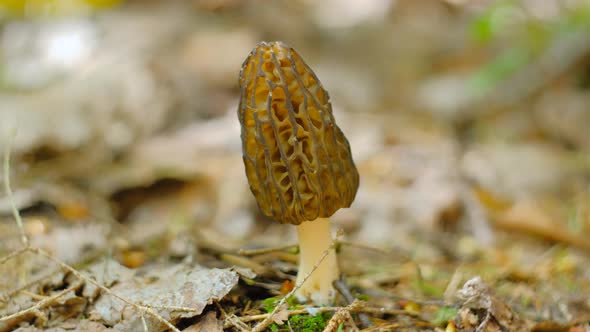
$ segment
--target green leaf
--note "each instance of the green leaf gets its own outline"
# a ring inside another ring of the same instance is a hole
[[[261,305],[267,313],[271,313],[273,311],[280,300],[279,298],[275,297],[269,297],[271,298],[267,298],[261,301]]]
[[[529,50],[522,48],[511,48],[497,56],[493,61],[487,64],[474,74],[470,81],[469,88],[472,94],[476,96],[484,95],[488,93],[496,87],[501,82],[512,76],[515,72],[529,62],[531,58]]]
[[[443,326],[447,324],[447,323],[455,318],[458,312],[459,311],[455,308],[450,306],[443,306],[438,310],[435,318],[433,319],[432,324],[439,326]]]
[[[513,1],[501,1],[491,6],[472,22],[469,30],[472,37],[475,40],[483,43],[488,42],[494,38],[497,31],[501,31],[502,26],[506,24],[506,20],[502,19],[504,17],[508,17],[510,13],[517,9]]]

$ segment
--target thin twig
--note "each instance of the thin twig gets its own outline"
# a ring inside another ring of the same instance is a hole
[[[351,314],[351,310],[361,309],[367,306],[362,302],[354,298],[348,306],[337,310],[333,316],[330,320],[323,332],[332,332],[337,330],[340,324],[344,324],[345,320],[351,322],[354,331],[358,331],[356,324]]]
[[[461,199],[466,212],[467,218],[471,225],[474,238],[484,246],[492,246],[495,240],[495,235],[492,229],[487,215],[485,209],[476,196],[473,189],[469,185],[467,176],[466,176],[460,172],[461,185],[460,190]],[[459,164],[456,169],[462,169]]]
[[[352,332],[358,332],[359,330],[355,323],[354,319],[351,314],[350,311],[347,311],[345,312],[346,320],[350,322],[352,328]]]
[[[196,308],[187,307],[175,306],[168,306],[152,305],[143,303],[139,303],[141,306],[154,309],[162,309],[174,311],[189,312],[198,312],[203,311]]]
[[[21,217],[14,201],[12,198],[13,194],[10,182],[10,157],[12,145],[12,141],[16,135],[16,128],[13,128],[8,136],[6,145],[4,153],[4,158],[3,162],[4,168],[3,177],[4,183],[4,187],[7,197],[10,197],[9,201],[13,215],[19,229],[22,243],[24,247],[29,247],[29,241],[26,235]]]
[[[143,311],[141,314],[141,319],[144,331],[144,332],[148,332],[147,321],[146,323],[145,317]]]
[[[253,256],[271,253],[279,251],[287,251],[298,247],[298,245],[284,245],[286,246],[271,247],[267,248],[253,249],[242,249],[238,250],[238,255],[247,256]]]
[[[347,312],[349,317],[351,315],[350,314],[348,310],[349,308],[348,307],[344,307],[337,310],[327,323],[325,328],[324,328],[323,332],[335,332],[338,328],[338,326],[344,322],[346,320],[347,316]]]
[[[450,303],[458,288],[463,276],[461,272],[461,267],[457,267],[450,280],[444,293],[443,298],[446,303]]]
[[[61,269],[57,269],[40,277],[21,286],[6,293],[2,294],[0,294],[0,302],[4,296],[5,297],[9,298],[20,292],[21,292],[34,285],[54,275],[58,272],[62,270]]]
[[[29,250],[54,262],[64,269],[67,270],[73,274],[78,278],[92,284],[106,293],[114,297],[137,310],[141,314],[146,313],[154,317],[160,322],[165,325],[170,329],[175,332],[181,332],[177,328],[152,309],[135,303],[122,297],[111,290],[90,277],[86,276],[74,268],[58,259],[54,257],[50,254],[39,248],[34,248],[30,247]]]
[[[227,313],[219,303],[219,302],[216,301],[214,302],[218,309],[220,311],[225,322],[224,324],[224,328],[235,327],[242,332],[250,332],[250,328],[246,324],[233,314],[229,315]]]
[[[29,248],[25,247],[24,247],[5,256],[1,258],[0,259],[0,265],[4,264],[7,261],[28,251]]]
[[[391,251],[381,248],[368,245],[362,243],[358,243],[349,241],[339,241],[338,244],[340,245],[352,247],[374,252],[377,253],[385,255],[390,255],[395,253]]]
[[[230,264],[251,269],[255,273],[258,275],[268,274],[270,270],[267,266],[258,263],[247,257],[239,256],[240,255],[224,254],[223,253],[219,255],[219,259]]]
[[[79,282],[54,295],[48,297],[38,302],[34,305],[26,309],[17,312],[7,316],[0,317],[0,322],[7,321],[36,312],[40,309],[50,304],[55,301],[59,298],[70,292],[77,290],[83,284]]]
[[[343,278],[333,281],[334,288],[343,296],[349,306],[355,301],[354,297],[351,293]],[[361,328],[366,328],[372,326],[372,323],[369,318],[365,313],[358,313],[358,317],[361,323]]]
[[[526,218],[518,218],[505,214],[495,217],[492,225],[496,228],[507,232],[523,234],[540,238],[553,242],[560,243],[580,249],[590,253],[590,241],[582,235],[574,234],[557,225],[540,222],[544,220],[536,220],[530,217],[528,221]]]
[[[226,315],[226,319],[230,321],[228,322],[231,322],[231,325],[237,328],[242,332],[251,332],[251,329],[235,315],[233,314],[229,315]]]
[[[323,253],[319,260],[315,264],[312,268],[310,272],[303,278],[302,282],[296,285],[288,294],[283,297],[275,307],[271,313],[261,322],[253,328],[252,332],[260,332],[267,328],[272,322],[274,316],[287,300],[289,298],[300,288],[315,271],[324,260],[335,247],[338,239],[341,235],[343,231],[339,230],[335,239],[333,239],[330,245]]]
[[[390,299],[398,302],[402,301],[406,302],[410,302],[422,305],[431,305],[442,306],[446,303],[442,300],[426,300],[414,298],[401,297],[386,291],[379,289],[364,289],[363,294],[373,297],[377,297]]]
[[[381,308],[367,307],[364,301],[356,300],[349,306],[345,307],[313,307],[301,309],[289,310],[287,312],[289,317],[296,315],[310,315],[312,311],[314,315],[322,313],[328,313],[335,312],[346,307],[352,313],[365,313],[377,316],[387,315],[398,316],[402,315],[416,318],[420,318],[419,314],[401,309],[394,309],[382,307]],[[253,321],[269,319],[269,317],[273,317],[271,312],[266,314],[262,314],[238,317],[239,321],[243,323],[251,322]],[[223,328],[228,328],[232,325],[226,322]]]
[[[403,327],[407,327],[408,326],[400,323],[390,323],[392,324],[383,325],[375,327],[371,327],[366,329],[360,330],[360,332],[374,332],[389,331],[393,331]]]

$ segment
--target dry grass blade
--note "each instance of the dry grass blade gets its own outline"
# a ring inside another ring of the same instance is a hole
[[[238,251],[238,255],[247,256],[253,256],[266,254],[281,251],[286,251],[294,249],[298,247],[298,245],[284,245],[286,246],[281,246],[268,248],[252,249],[241,249]]]
[[[296,315],[306,315],[310,314],[310,310],[313,310],[314,314],[337,312],[337,311],[345,308],[351,313],[364,313],[379,316],[387,315],[398,316],[402,315],[416,318],[420,318],[418,313],[413,312],[400,309],[380,308],[371,307],[367,306],[365,302],[356,299],[352,304],[346,307],[318,307],[302,309],[290,310],[287,311],[289,317]],[[260,320],[272,319],[272,313],[266,313],[268,314],[263,314],[244,316],[237,318],[241,323],[245,323]],[[234,322],[230,322],[229,321],[224,324],[224,328],[228,328],[235,325]]]
[[[227,328],[234,327],[243,332],[246,331],[250,331],[250,330],[249,326],[244,323],[246,322],[242,320],[233,314],[229,315],[227,313],[223,308],[218,302],[214,302],[217,307],[222,314],[225,318],[224,329]]]
[[[344,298],[349,305],[349,306],[355,303],[355,299],[351,293],[348,287],[343,279],[341,279],[334,282],[334,286],[336,289]],[[366,328],[372,326],[372,324],[368,316],[363,313],[358,313],[358,317],[361,322],[361,327]]]
[[[77,283],[63,290],[56,294],[46,298],[38,302],[34,305],[28,308],[14,313],[8,316],[0,317],[0,322],[7,321],[36,312],[45,307],[50,305],[58,299],[63,296],[70,292],[75,291],[83,285],[82,281]]]
[[[1,258],[0,259],[0,265],[4,264],[6,262],[11,259],[20,255],[28,251],[28,249],[29,248],[25,247],[11,253]]]
[[[13,296],[18,293],[23,291],[39,283],[56,274],[60,270],[55,270],[42,276],[23,285],[4,294],[0,294],[0,301],[2,300],[3,296],[8,297],[8,298]],[[1,262],[0,262],[1,265],[3,263]]]
[[[16,135],[16,130],[17,129],[13,128],[7,140],[6,147],[4,152],[3,165],[3,178],[5,191],[10,203],[13,216],[18,226],[21,238],[21,241],[26,248],[29,244],[29,241],[24,229],[21,217],[12,198],[13,194],[10,182],[10,157],[11,153],[12,141]]]
[[[561,227],[551,225],[524,219],[511,218],[504,216],[500,216],[495,219],[493,225],[497,228],[508,232],[517,233],[533,236],[553,242],[558,243],[562,243],[566,245],[578,248],[587,252],[590,252],[590,242],[586,237],[571,233]]]

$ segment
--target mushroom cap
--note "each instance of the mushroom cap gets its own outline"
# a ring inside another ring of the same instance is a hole
[[[243,148],[243,159],[250,188],[256,199],[259,207],[264,214],[282,223],[299,224],[306,221],[329,217],[342,207],[349,207],[354,199],[359,185],[359,175],[352,159],[349,142],[335,122],[328,94],[315,74],[292,48],[281,42],[261,42],[256,46],[243,63],[239,78],[241,92],[238,112]]]

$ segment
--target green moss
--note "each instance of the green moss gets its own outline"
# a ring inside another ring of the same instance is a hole
[[[279,298],[275,297],[271,297],[261,301],[261,305],[264,310],[268,313],[272,312],[273,311],[280,300]]]
[[[319,332],[323,331],[330,317],[331,316],[327,313],[326,313],[313,316],[309,315],[295,315],[289,318],[289,322],[291,327],[294,331],[305,332]]]
[[[359,300],[365,301],[369,301],[370,299],[371,298],[367,295],[363,294],[360,294],[355,297]]]
[[[323,331],[330,317],[330,313],[324,313],[313,316],[309,315],[294,315],[289,318],[289,323],[292,330],[299,332],[310,332]],[[271,297],[261,301],[260,305],[264,310],[265,312],[270,313],[276,308],[281,299],[280,297]],[[289,310],[299,309],[300,307],[295,297],[291,297],[286,300]],[[283,329],[278,324],[274,323],[269,327],[271,331],[279,331]]]
[[[282,298],[278,297],[271,297],[261,301],[261,305],[264,310],[268,313],[272,312],[278,304]],[[288,305],[288,309],[290,310],[299,309],[299,304],[294,296],[288,298],[285,303]]]

